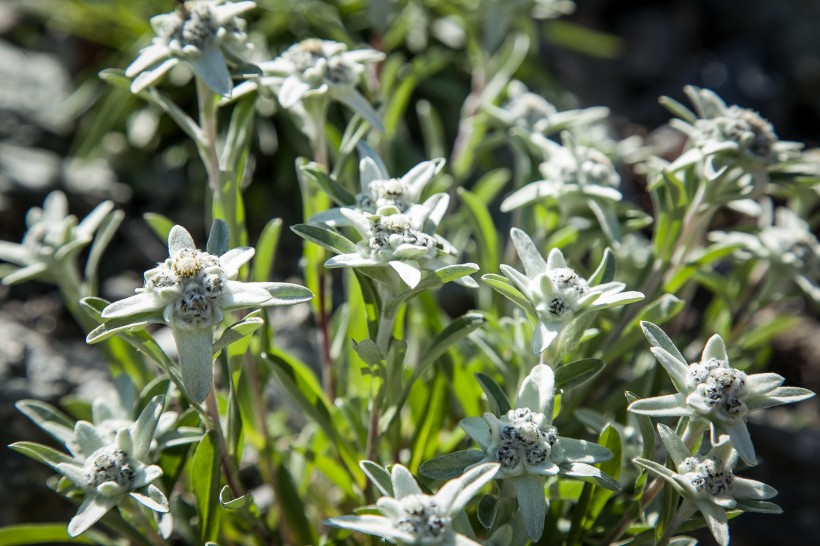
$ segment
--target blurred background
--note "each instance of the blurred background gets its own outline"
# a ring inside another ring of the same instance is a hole
[[[0,240],[20,241],[27,208],[40,205],[47,191],[60,188],[68,194],[71,210],[81,217],[102,199],[113,199],[128,215],[102,265],[103,297],[116,298],[130,294],[147,265],[163,257],[165,249],[141,219],[148,210],[168,215],[204,240],[202,170],[192,145],[168,119],[128,93],[103,83],[96,75],[102,68],[125,67],[150,39],[149,16],[173,10],[172,1],[6,0],[0,3]],[[533,25],[539,42],[520,72],[531,88],[563,107],[609,106],[617,133],[657,139],[670,115],[656,101],[663,94],[687,103],[681,89],[688,83],[713,89],[729,103],[752,108],[773,123],[780,139],[802,141],[814,149],[820,138],[820,2],[813,0],[578,0],[574,15]],[[83,334],[63,310],[56,292],[46,285],[31,283],[0,289],[0,420],[0,446],[23,438],[46,441],[11,405],[23,397],[55,402],[71,395],[87,398],[107,385],[106,367],[97,351],[84,345]],[[779,488],[783,516],[741,517],[732,527],[733,545],[808,543],[820,535],[820,421],[817,400],[753,415],[752,428],[763,464],[747,474]],[[380,12],[360,0],[259,0],[250,20],[259,54],[273,56],[298,38],[316,36],[359,44],[378,41],[367,29]],[[306,152],[308,147],[291,122],[263,106],[257,124],[254,171],[246,193],[252,238],[271,217],[282,217],[286,226],[301,221],[298,190],[292,163],[276,159]],[[66,521],[73,508],[43,485],[49,470],[0,447],[0,526],[23,521]],[[772,351],[772,367],[792,384],[820,391],[820,329],[815,312],[805,305],[799,326],[778,338]],[[391,48],[411,56],[428,48],[449,51],[426,26],[453,7],[435,0],[394,3],[406,18],[404,32],[385,35]],[[439,108],[447,138],[455,138],[459,108],[469,90],[469,78],[450,49],[451,71],[445,71],[434,85],[422,81],[412,98],[425,98]],[[298,275],[299,240],[285,230],[277,264],[279,280]],[[184,73],[172,77],[166,88],[180,104],[195,105]],[[420,149],[409,152],[406,162],[412,165],[424,152]]]

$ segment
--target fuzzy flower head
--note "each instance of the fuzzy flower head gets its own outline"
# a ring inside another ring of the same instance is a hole
[[[533,354],[539,354],[549,347],[568,324],[579,315],[642,300],[645,295],[635,291],[623,292],[625,285],[619,282],[601,282],[606,260],[612,258],[608,252],[598,269],[589,279],[584,279],[568,266],[561,251],[553,248],[545,261],[534,243],[526,233],[514,227],[511,231],[511,238],[524,267],[525,274],[505,264],[500,265],[502,271],[517,291],[512,300],[538,319],[538,323],[533,335],[532,348]],[[485,276],[484,279],[497,289],[496,276]],[[506,286],[503,293],[509,297],[509,289],[513,287]]]
[[[0,240],[0,259],[12,263],[15,269],[3,277],[3,284],[10,285],[33,279],[39,279],[51,282],[59,282],[65,273],[65,268],[76,256],[81,249],[92,242],[95,232],[106,219],[114,206],[109,200],[97,206],[88,216],[78,223],[76,216],[68,214],[68,205],[66,197],[62,192],[54,191],[46,197],[42,208],[34,207],[27,212],[26,217],[27,230],[20,244]]]
[[[764,501],[778,494],[775,489],[761,482],[735,476],[733,471],[738,461],[738,454],[725,436],[705,454],[692,454],[680,438],[666,425],[658,424],[659,435],[669,455],[676,467],[676,471],[650,460],[639,458],[634,459],[635,464],[656,474],[667,482],[680,494],[691,511],[700,511],[717,542],[723,546],[729,544],[729,528],[725,510],[738,509],[747,511],[777,513],[781,511],[776,505]]]
[[[188,63],[196,75],[217,94],[224,96],[231,94],[232,82],[228,64],[244,65],[243,53],[251,47],[245,29],[246,21],[236,16],[257,7],[253,1],[234,2],[223,0],[187,0],[179,3],[175,12],[154,16],[150,21],[156,35],[152,41],[126,70],[126,76],[134,78],[131,89],[134,94],[153,84],[173,67],[181,61]]]
[[[349,51],[345,44],[333,41],[310,38],[294,44],[275,59],[258,64],[263,76],[246,81],[235,89],[234,95],[240,95],[255,90],[272,89],[282,107],[304,115],[303,99],[313,96],[323,96],[341,102],[368,121],[371,126],[383,132],[383,125],[378,115],[370,104],[356,89],[368,64],[384,60],[384,53],[368,48]]]
[[[682,119],[673,121],[672,125],[688,135],[703,156],[721,155],[735,158],[749,167],[764,168],[781,160],[785,155],[800,149],[793,143],[779,141],[772,125],[755,111],[734,105],[729,106],[716,94],[711,90],[688,86],[683,89],[695,107],[695,113],[671,99],[666,99],[666,103],[675,114],[679,115]]]
[[[759,219],[757,231],[753,233],[741,232],[713,232],[709,234],[709,239],[721,245],[735,246],[734,255],[741,260],[759,259],[769,262],[775,269],[785,271],[787,275],[791,276],[804,292],[816,302],[820,302],[820,288],[816,285],[820,277],[820,244],[808,223],[792,210],[784,207],[774,208],[771,201],[766,201]]]
[[[350,203],[347,207],[363,213],[380,216],[408,213],[411,207],[420,204],[423,191],[444,166],[444,160],[440,158],[419,163],[400,178],[392,178],[379,158],[375,155],[367,155],[360,160],[360,178],[361,190],[355,197],[355,203]],[[340,208],[333,208],[316,215],[310,219],[310,223],[324,223],[331,226],[349,225],[350,221]]]
[[[755,464],[755,452],[746,424],[746,417],[750,411],[800,401],[815,396],[810,390],[794,387],[781,387],[784,378],[775,373],[748,374],[730,367],[724,342],[719,335],[712,336],[704,348],[700,361],[688,365],[680,352],[662,330],[655,325],[642,321],[641,326],[651,345],[652,353],[668,372],[678,393],[639,400],[628,406],[631,412],[653,416],[684,416],[709,422],[712,428],[712,441],[717,444],[719,435],[728,435],[743,460],[748,464]]]
[[[591,480],[606,487],[619,489],[617,482],[588,463],[608,461],[612,455],[605,447],[587,441],[561,437],[552,422],[554,408],[555,382],[553,370],[547,365],[540,364],[535,366],[523,382],[518,394],[517,404],[500,417],[486,412],[482,418],[474,417],[463,419],[460,425],[479,446],[484,455],[477,464],[492,462],[500,464],[496,479],[507,480],[516,492],[519,510],[523,516],[529,537],[534,541],[538,540],[543,530],[544,515],[548,506],[544,493],[545,478],[549,476],[572,477]]]
[[[73,430],[73,436],[66,445],[71,453],[71,457],[45,447],[27,442],[20,442],[11,446],[24,454],[33,456],[49,465],[86,494],[76,516],[70,522],[68,528],[69,535],[74,537],[82,533],[128,496],[157,512],[169,512],[169,506],[165,495],[152,483],[162,475],[162,468],[149,463],[149,450],[164,404],[163,397],[158,396],[150,401],[137,420],[130,426],[118,429],[113,438],[87,421],[78,421]]]
[[[241,267],[251,259],[255,249],[248,247],[236,248],[220,254],[198,250],[190,234],[180,226],[174,226],[168,235],[169,258],[144,274],[144,287],[136,289],[137,295],[109,304],[102,312],[102,319],[107,321],[88,335],[89,342],[97,342],[120,330],[150,323],[164,323],[171,327],[178,349],[183,381],[190,396],[197,402],[203,401],[210,388],[212,380],[212,345],[214,329],[222,322],[225,312],[244,308],[294,304],[309,300],[313,296],[307,288],[287,283],[249,283],[235,280]]]
[[[464,546],[477,544],[472,540],[456,532],[453,527],[453,520],[484,485],[492,480],[498,469],[498,464],[484,464],[474,467],[460,477],[449,481],[434,495],[424,494],[412,475],[404,466],[398,464],[393,466],[390,476],[390,488],[375,482],[383,496],[376,502],[376,507],[382,515],[368,515],[342,516],[329,519],[324,524],[334,527],[347,529],[381,537],[392,543],[403,545],[436,546]]]
[[[408,287],[415,288],[423,278],[422,271],[436,272],[448,266],[441,257],[458,254],[453,245],[434,232],[447,209],[449,196],[443,193],[431,196],[423,203],[409,206],[404,213],[396,212],[395,206],[387,208],[394,213],[382,215],[373,214],[350,208],[341,208],[340,212],[362,237],[356,245],[348,241],[350,251],[335,256],[325,263],[327,268],[349,267],[376,268],[391,267]],[[466,276],[479,268],[473,264],[465,264],[455,281],[470,287],[476,287],[476,282]],[[343,252],[338,247],[332,248],[335,252]]]
[[[599,150],[576,143],[566,131],[562,135],[565,145],[560,145],[539,135],[532,135],[533,142],[543,149],[546,160],[538,166],[543,179],[528,184],[505,198],[501,205],[501,210],[507,212],[543,199],[562,200],[592,199],[617,202],[623,198],[618,188],[620,184],[620,177],[611,160]]]
[[[530,91],[525,84],[517,80],[512,80],[507,87],[507,97],[500,107],[490,104],[484,105],[484,110],[492,117],[506,127],[520,129],[529,135],[535,134],[546,135],[557,133],[571,127],[578,127],[604,120],[609,114],[609,109],[602,107],[598,107],[560,111],[551,103],[543,97]]]

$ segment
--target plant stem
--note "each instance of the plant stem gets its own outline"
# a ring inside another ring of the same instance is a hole
[[[210,428],[216,432],[219,439],[220,451],[220,458],[226,480],[234,498],[238,498],[243,494],[236,480],[235,471],[229,453],[221,424],[218,406],[215,393],[215,387],[212,385],[205,402],[207,411],[210,416]]]
[[[391,301],[386,301],[382,308],[382,312],[380,315],[376,343],[387,362],[395,322],[397,306],[391,305]],[[366,458],[373,461],[376,451],[376,442],[379,430],[379,415],[382,385],[379,388],[379,392],[374,396],[372,396],[372,381],[371,384],[371,394],[372,398],[370,423],[369,423],[366,447]]]

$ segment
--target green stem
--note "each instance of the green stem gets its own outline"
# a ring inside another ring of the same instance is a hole
[[[215,393],[215,387],[212,385],[205,402],[207,411],[210,417],[208,421],[209,428],[216,431],[219,440],[220,458],[227,483],[230,488],[234,498],[238,498],[243,494],[237,482],[236,476],[226,442],[221,424],[219,411]]]
[[[387,362],[396,316],[396,311],[399,306],[392,305],[389,300],[382,307],[382,312],[379,318],[379,322],[376,343]],[[380,403],[383,385],[379,385],[379,391],[374,397],[372,394],[373,384],[371,381],[371,395],[372,399],[371,408],[371,414],[367,437],[366,450],[366,459],[373,460],[376,453],[376,446],[379,429],[379,419]]]

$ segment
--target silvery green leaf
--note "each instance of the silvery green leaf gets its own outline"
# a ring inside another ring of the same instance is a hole
[[[393,487],[394,495],[396,499],[401,499],[409,495],[421,495],[422,492],[415,479],[409,471],[403,465],[395,464],[391,471],[391,479]]]
[[[371,461],[364,460],[359,463],[360,467],[370,480],[384,496],[393,497],[394,494],[391,475],[385,468]]]
[[[668,483],[682,496],[686,496],[690,493],[677,481],[680,479],[676,473],[670,469],[653,461],[641,458],[635,458],[632,462],[636,465],[647,470],[651,471],[663,479]]]
[[[164,322],[162,314],[160,311],[142,313],[108,320],[91,331],[86,338],[86,343],[93,344],[106,340],[113,336],[123,332],[129,332],[143,329],[150,324],[159,324]]]
[[[39,262],[23,267],[5,275],[2,280],[2,283],[6,285],[12,285],[27,281],[36,279],[44,275],[48,270],[48,265],[45,263]]]
[[[518,509],[523,518],[527,536],[534,541],[538,541],[543,533],[547,507],[547,501],[544,490],[544,482],[543,478],[534,476],[522,476],[515,478],[510,478],[513,482],[516,494],[518,505]]]
[[[420,474],[431,479],[440,480],[449,480],[461,476],[466,468],[486,460],[486,456],[484,452],[480,450],[464,450],[450,453],[432,459],[420,465],[419,470]]]
[[[759,397],[751,397],[747,402],[747,406],[750,411],[757,409],[761,409],[789,403],[794,403],[811,398],[816,395],[810,390],[798,387],[785,386],[787,387],[779,387]],[[757,374],[755,374],[747,377],[753,377]]]
[[[217,218],[213,220],[206,246],[206,252],[215,255],[220,256],[220,263],[223,263],[222,256],[229,251],[230,241],[230,236],[227,224],[222,220]]]
[[[109,497],[102,495],[89,495],[84,500],[80,506],[78,512],[70,521],[68,527],[68,533],[70,537],[75,537],[83,533],[100,519],[111,509],[116,505],[119,499],[116,497]]]
[[[162,395],[152,398],[140,414],[133,429],[133,456],[142,461],[147,457],[151,442],[153,440],[157,425],[164,406],[165,399]]]
[[[339,254],[358,254],[358,249],[355,244],[345,237],[331,230],[317,226],[306,224],[291,225],[291,229],[301,237],[317,244]]]
[[[217,341],[213,344],[212,349],[214,356],[232,344],[251,334],[261,327],[264,323],[263,319],[257,316],[246,316],[244,319],[230,326],[222,333]]]
[[[640,324],[642,330],[649,343],[654,347],[659,347],[663,349],[671,355],[683,365],[687,365],[687,361],[677,348],[670,338],[657,326],[650,322],[643,321]]]
[[[168,72],[172,68],[180,62],[177,58],[171,57],[154,66],[151,70],[146,70],[142,72],[135,78],[131,84],[131,92],[136,95],[144,91],[148,88],[152,86]]]
[[[724,509],[709,502],[697,502],[696,504],[703,516],[713,536],[720,546],[728,546],[729,542],[729,528],[726,514]]]
[[[590,358],[567,363],[555,369],[555,389],[569,390],[577,387],[593,379],[605,368],[606,364],[603,360]]]
[[[168,243],[169,255],[173,257],[183,250],[195,250],[196,248],[195,242],[189,232],[181,226],[175,225],[168,234]]]
[[[544,414],[546,416],[551,417],[553,413],[553,404],[555,393],[555,376],[552,368],[544,364],[537,364],[525,378],[520,388],[516,405],[519,408],[528,408],[533,411]]]
[[[366,99],[354,88],[339,88],[334,92],[333,96],[363,118],[376,130],[382,133],[385,132],[384,124],[377,113]]]
[[[779,506],[777,504],[765,501],[749,499],[750,500],[737,500],[736,508],[744,511],[761,513],[776,514],[783,514],[783,509]]]
[[[666,350],[660,347],[651,347],[650,350],[658,361],[668,373],[676,389],[680,392],[686,392],[686,379],[690,370],[687,365],[683,364],[675,357]]]
[[[177,328],[172,328],[178,351],[183,383],[188,394],[195,403],[203,403],[211,388],[213,381],[213,362],[212,349],[213,333],[210,327],[196,329],[184,330]]]
[[[417,263],[409,261],[390,260],[387,265],[397,272],[402,281],[410,288],[415,288],[421,280],[421,269]]]
[[[227,67],[224,55],[219,47],[213,40],[205,45],[200,54],[187,57],[186,59],[193,69],[196,75],[216,94],[222,96],[229,96],[233,86],[230,74]]]
[[[526,273],[527,277],[532,278],[547,271],[547,264],[532,240],[525,232],[517,228],[512,228],[510,232],[512,240]]]
[[[485,274],[480,278],[483,282],[508,299],[526,311],[531,316],[536,316],[537,314],[534,308],[525,295],[520,292],[508,279],[500,275],[494,274]]]
[[[155,485],[148,485],[143,488],[130,492],[129,495],[139,502],[153,511],[163,513],[171,511],[167,499],[163,493]]]
[[[680,393],[672,394],[637,400],[629,405],[628,410],[633,412],[657,417],[670,416],[689,416],[693,415],[693,411],[686,403],[686,396]]]
[[[682,461],[691,455],[690,451],[672,429],[665,425],[658,423],[657,428],[660,438],[664,445],[670,457],[677,467]]]
[[[614,479],[606,473],[595,467],[584,463],[575,462],[568,465],[561,465],[560,476],[571,477],[601,486],[612,491],[621,491],[622,487],[618,481]]]
[[[443,485],[435,495],[436,502],[447,514],[452,515],[459,513],[478,492],[481,488],[494,478],[500,467],[498,463],[482,463],[466,470],[460,477],[452,479]]]
[[[607,461],[612,458],[612,453],[605,447],[593,442],[568,438],[560,438],[561,445],[564,450],[566,459],[571,462],[576,463],[597,463]]]

